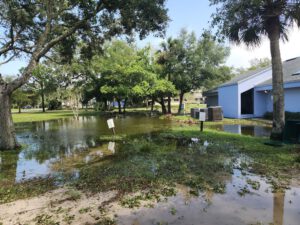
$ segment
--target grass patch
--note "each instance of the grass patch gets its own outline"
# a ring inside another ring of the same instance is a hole
[[[31,111],[20,113],[14,113],[12,114],[13,118],[14,123],[29,122],[44,121],[51,120],[67,118],[72,117],[74,116],[72,111],[70,110],[57,110],[55,111],[46,111],[45,113],[41,112]],[[80,116],[89,115],[100,115],[104,113],[94,111],[90,111],[80,110],[79,114]]]
[[[207,121],[203,124],[205,124],[205,126],[219,125],[236,125],[234,124],[241,125],[250,125],[267,126],[271,127],[272,125],[272,121],[265,119],[252,118],[250,119],[233,119],[225,118],[221,121]],[[200,123],[198,119],[193,118],[189,115],[163,115],[158,118],[163,119],[167,119],[178,122],[179,123],[196,124]]]

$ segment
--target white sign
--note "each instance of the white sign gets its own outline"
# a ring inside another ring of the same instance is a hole
[[[206,113],[204,112],[199,112],[199,120],[202,121],[206,121]]]
[[[108,146],[108,150],[112,152],[114,155],[115,151],[115,142],[109,142]]]
[[[113,119],[108,119],[107,122],[109,130],[110,129],[114,128],[115,127]]]

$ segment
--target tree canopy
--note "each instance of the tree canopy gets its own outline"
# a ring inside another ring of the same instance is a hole
[[[203,89],[208,88],[217,83],[222,82],[230,78],[230,69],[225,67],[224,64],[225,60],[229,54],[229,49],[220,44],[217,43],[209,32],[204,32],[200,38],[198,39],[194,33],[189,33],[183,29],[177,38],[170,38],[165,42],[162,43],[162,47],[160,54],[159,63],[162,64],[164,73],[170,75],[170,82],[171,80],[179,92],[180,100],[180,104],[178,112],[180,112],[184,94],[193,90],[202,88]]]

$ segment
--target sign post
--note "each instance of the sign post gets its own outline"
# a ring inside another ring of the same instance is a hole
[[[112,129],[114,136],[115,134],[115,127],[113,119],[109,119],[107,120],[108,128],[111,129]]]
[[[199,112],[199,116],[200,126],[200,131],[203,132],[204,121],[206,121],[206,113],[204,112]]]

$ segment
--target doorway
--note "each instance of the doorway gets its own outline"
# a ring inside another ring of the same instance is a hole
[[[241,113],[242,115],[249,114],[254,114],[254,90],[253,88],[245,92],[241,93]]]

